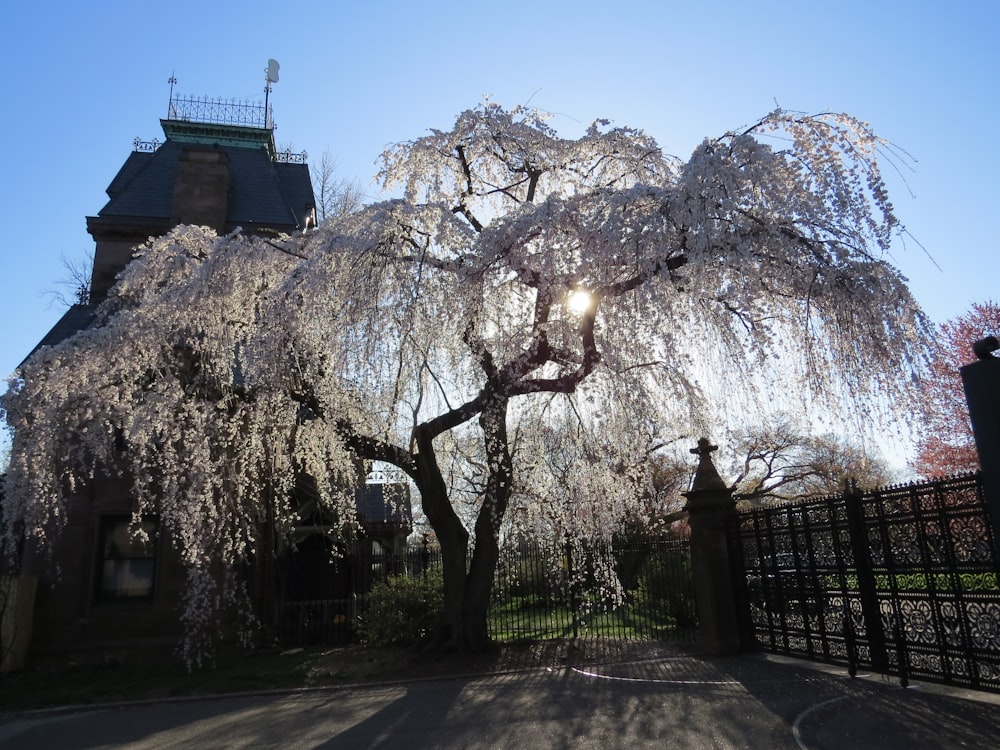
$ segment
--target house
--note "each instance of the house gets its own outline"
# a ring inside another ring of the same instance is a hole
[[[223,234],[239,227],[250,233],[288,233],[306,231],[316,224],[315,200],[305,155],[276,151],[273,124],[267,106],[171,97],[168,119],[161,120],[164,141],[135,141],[134,149],[107,188],[108,202],[95,216],[87,217],[87,228],[96,244],[89,298],[73,305],[37,346],[54,345],[91,325],[96,306],[106,297],[137,246],[179,224],[206,225]],[[141,519],[143,535],[132,534],[130,481],[110,473],[96,476],[71,499],[65,527],[52,551],[24,550],[20,574],[38,579],[30,647],[34,653],[108,649],[176,641],[180,633],[179,608],[185,574],[173,544],[155,516]],[[330,561],[329,537],[310,509],[310,493],[296,491],[302,522],[294,543],[282,549],[278,575],[266,578],[276,584],[263,600],[276,607],[289,597],[317,597],[358,584]],[[409,495],[406,485],[365,485],[362,474],[355,500],[362,534],[354,543],[362,550],[399,550],[411,529]]]

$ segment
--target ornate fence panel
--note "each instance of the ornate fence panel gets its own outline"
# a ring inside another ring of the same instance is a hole
[[[741,513],[739,526],[751,623],[758,643],[765,650],[835,663],[848,663],[849,636],[844,626],[844,609],[860,612],[859,593],[846,579],[856,567],[851,547],[847,513],[840,498],[828,498],[799,504],[755,509]]]
[[[744,563],[751,625],[759,645],[768,651],[846,665],[853,675],[858,668],[896,675],[905,685],[912,677],[1000,692],[1000,560],[979,474],[955,478],[741,512],[738,535]]]

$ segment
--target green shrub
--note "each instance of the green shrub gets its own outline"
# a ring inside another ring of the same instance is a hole
[[[404,575],[392,576],[374,585],[368,596],[368,608],[360,619],[359,630],[363,642],[370,646],[378,647],[411,644],[425,636],[440,623],[443,613],[443,578],[440,571],[429,571],[424,575],[413,577]]]
[[[510,580],[508,584],[508,595],[522,598],[535,606],[545,606],[551,601],[558,598],[554,591],[559,585],[559,577],[549,569],[544,558],[537,557],[516,561],[510,574]]]

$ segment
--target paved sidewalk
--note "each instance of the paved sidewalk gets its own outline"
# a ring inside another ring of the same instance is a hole
[[[942,749],[1000,747],[1000,696],[950,691],[924,684],[902,690],[896,683],[877,677],[849,678],[845,671],[760,655],[725,658],[702,657],[651,644],[644,650],[593,647],[590,653],[570,655],[565,663],[496,673],[306,691],[132,704],[24,714],[0,721],[0,748],[131,748],[135,750],[190,747],[231,748],[519,748],[722,748],[763,748],[767,750]]]
[[[860,675],[852,679],[845,669],[768,655],[754,655],[727,658],[681,657],[585,668],[594,678],[675,685],[677,689],[706,690],[715,683],[718,697],[745,711],[747,697],[758,720],[770,713],[781,721],[798,748],[814,750],[866,750],[913,749],[1000,748],[1000,695],[949,688],[925,682],[902,688],[897,681],[878,675]]]

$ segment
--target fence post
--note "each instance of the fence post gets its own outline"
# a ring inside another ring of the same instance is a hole
[[[687,498],[685,509],[689,513],[691,561],[699,628],[698,644],[708,653],[720,655],[739,653],[743,642],[740,625],[743,620],[739,615],[736,589],[733,578],[733,565],[729,531],[736,518],[735,502],[730,488],[721,479],[710,457],[711,452],[717,450],[717,446],[712,446],[707,438],[701,438],[692,453],[699,456],[699,463],[691,489],[683,495]]]
[[[990,346],[999,344],[993,336],[973,344],[973,348],[979,358],[976,362],[961,367],[960,371],[982,473],[986,502],[993,529],[994,538],[1000,541],[1000,359],[992,356]]]
[[[861,506],[861,500],[856,484],[852,482],[845,487],[844,499],[849,531],[852,555],[858,580],[858,593],[869,651],[872,669],[883,674],[888,673],[888,662],[885,637],[875,582],[870,546]],[[847,597],[845,597],[845,637],[850,651],[851,645],[856,649],[857,637],[850,619],[852,615]]]
[[[579,602],[577,592],[577,587],[576,574],[574,568],[573,551],[572,542],[567,534],[564,551],[566,562],[568,580],[570,588],[570,608],[572,620],[572,630],[574,639],[579,638],[579,627],[580,621]]]

